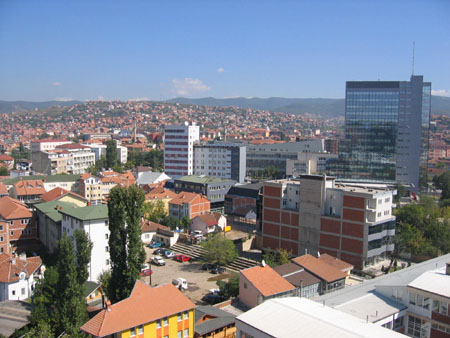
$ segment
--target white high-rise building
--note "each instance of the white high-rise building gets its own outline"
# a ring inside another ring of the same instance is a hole
[[[165,126],[164,136],[164,166],[166,174],[172,177],[179,177],[194,174],[194,147],[193,149],[194,142],[199,141],[200,137],[200,128],[193,122],[190,126],[188,122],[185,122],[185,125],[177,126]]]

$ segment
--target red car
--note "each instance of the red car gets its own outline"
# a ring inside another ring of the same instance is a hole
[[[143,276],[148,276],[152,274],[154,272],[150,269],[142,269],[140,275]]]
[[[186,262],[191,260],[191,257],[185,255],[179,254],[175,256],[174,259],[179,262]]]

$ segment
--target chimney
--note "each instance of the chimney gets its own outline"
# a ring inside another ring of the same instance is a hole
[[[26,261],[26,257],[27,258],[25,251],[24,253],[21,253],[19,257],[20,259]]]
[[[449,275],[450,277],[450,262],[446,263],[446,275]]]
[[[111,310],[111,303],[108,299],[106,302],[106,308],[109,313]]]

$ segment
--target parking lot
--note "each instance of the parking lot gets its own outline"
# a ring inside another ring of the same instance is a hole
[[[167,264],[164,266],[156,266],[152,264],[150,268],[154,271],[151,277],[151,285],[153,286],[172,283],[172,280],[180,277],[187,280],[189,288],[183,293],[188,297],[196,304],[203,304],[201,298],[208,293],[210,289],[217,289],[216,279],[226,279],[230,275],[226,273],[219,275],[215,275],[207,271],[201,270],[202,262],[197,261],[180,263],[172,259],[162,257]],[[152,252],[156,249],[151,249],[145,246],[146,256],[146,262],[149,262],[155,256]],[[142,277],[142,280],[149,284],[150,282],[150,276]]]

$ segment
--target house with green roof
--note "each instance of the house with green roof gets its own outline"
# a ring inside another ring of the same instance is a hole
[[[59,210],[67,210],[76,208],[77,204],[55,200],[50,202],[35,204],[34,206],[36,210],[36,219],[38,228],[39,238],[40,240],[50,253],[54,252],[57,246],[57,242],[61,237],[61,227],[62,215]]]
[[[62,215],[61,228],[61,235],[66,235],[73,238],[74,232],[78,229],[83,230],[88,236],[93,245],[91,253],[91,259],[88,268],[89,276],[87,281],[97,281],[102,272],[110,270],[109,239],[110,234],[109,227],[108,209],[107,205],[98,205],[74,208],[63,208],[58,212]]]

